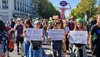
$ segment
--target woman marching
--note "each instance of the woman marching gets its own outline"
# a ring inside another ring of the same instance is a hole
[[[27,39],[26,41],[26,37],[25,37],[24,42],[24,48],[25,56],[28,57],[29,57],[29,51],[30,43]],[[30,20],[26,20],[25,25],[24,32],[24,36],[27,36],[26,35],[26,28],[33,28],[32,24],[31,24]]]
[[[74,57],[87,57],[86,49],[86,45],[84,44],[77,43],[73,43],[72,51],[74,55]],[[85,31],[83,23],[81,19],[77,21],[76,20],[76,25],[74,31]],[[69,37],[71,36],[69,35],[68,35]],[[87,34],[87,36],[88,36],[88,35]]]
[[[56,40],[52,40],[52,44],[54,57],[63,57],[63,50],[62,43],[64,39],[64,41],[64,43],[66,39],[65,36],[65,32],[64,34],[64,38],[63,40]],[[63,21],[62,20],[59,20],[55,21],[55,24],[53,29],[64,29],[63,26]],[[58,55],[57,56],[57,54],[58,54]]]
[[[31,40],[30,43],[29,53],[29,57],[45,57],[43,54],[42,44],[44,41],[44,32],[42,35],[42,41],[35,41]],[[37,29],[41,29],[41,22],[38,20],[34,22],[34,28]]]

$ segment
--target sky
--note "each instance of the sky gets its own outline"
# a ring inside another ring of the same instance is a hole
[[[72,9],[77,7],[77,6],[80,1],[81,0],[50,0],[50,1],[53,5],[53,6],[57,8],[61,7],[60,4],[61,1],[65,1],[69,3],[71,5],[71,9],[70,10],[66,10],[65,15],[67,17],[68,17]],[[65,7],[68,8],[68,6]]]

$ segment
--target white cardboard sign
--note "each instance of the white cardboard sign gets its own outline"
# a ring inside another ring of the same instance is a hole
[[[70,31],[70,43],[74,43],[83,44],[87,44],[87,31]]]
[[[50,29],[48,35],[50,36],[51,40],[63,40],[64,38],[64,29]]]
[[[43,29],[37,29],[31,28],[27,28],[26,31],[26,40],[33,40],[38,41],[42,41]]]

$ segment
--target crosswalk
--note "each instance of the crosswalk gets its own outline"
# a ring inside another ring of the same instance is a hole
[[[45,47],[45,52],[46,52],[46,54],[50,54],[50,55],[53,55],[52,51],[50,50],[50,45],[48,45],[48,46],[46,45],[46,46],[44,46]],[[90,49],[88,47],[86,48],[86,52],[87,52],[88,57],[92,57],[92,50]],[[67,55],[66,57],[72,57],[70,56],[71,55],[71,50],[69,50],[66,55]],[[47,47],[46,46],[47,46]]]
[[[89,49],[86,50],[87,52],[88,57],[92,57],[92,51]]]
[[[86,49],[88,57],[92,57],[92,51],[89,47],[89,43],[86,47]]]
[[[86,48],[87,55],[88,57],[92,57],[92,50],[88,48]],[[67,55],[71,55],[71,49],[68,53],[67,51]]]
[[[43,48],[47,56],[48,57],[53,57],[53,53],[51,49],[51,46],[49,45],[43,45]],[[10,52],[10,57],[15,57],[13,56],[18,57],[22,57],[19,55],[17,55],[16,48],[15,46],[15,51],[11,53]],[[92,57],[92,51],[88,48],[86,49],[88,57]],[[68,55],[65,57],[71,57],[70,54],[71,56],[71,51],[68,51],[66,55]]]

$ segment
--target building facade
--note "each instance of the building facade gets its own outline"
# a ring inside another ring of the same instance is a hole
[[[28,18],[29,16],[33,16],[32,12],[33,14],[33,11],[32,0],[0,0],[0,19],[3,19],[5,21],[9,20],[11,18],[15,18],[13,19],[20,18]]]
[[[39,18],[39,10],[37,9],[39,9],[38,5],[39,5],[40,0],[33,0],[33,8],[34,6],[33,11],[34,9],[33,14],[34,14],[33,18]]]

